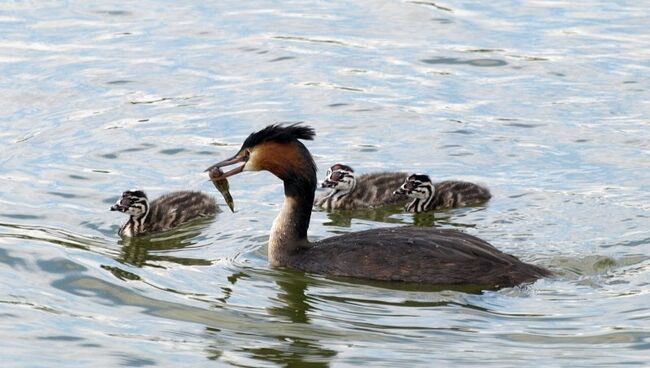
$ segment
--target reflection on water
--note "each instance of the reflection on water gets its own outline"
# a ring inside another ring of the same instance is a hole
[[[426,227],[433,227],[435,224],[435,212],[433,211],[429,211],[431,212],[427,212],[417,213],[413,215],[413,225],[417,226]]]
[[[152,267],[165,269],[164,263],[168,262],[188,266],[209,266],[213,263],[208,260],[200,258],[192,258],[169,255],[165,255],[166,252],[180,250],[195,245],[195,241],[208,226],[212,222],[212,218],[205,218],[166,232],[146,236],[132,237],[125,237],[118,241],[118,245],[121,247],[120,255],[115,259],[122,263],[138,267]],[[110,272],[116,277],[121,280],[141,280],[140,276],[134,273],[117,266],[105,265],[100,266]]]
[[[496,59],[468,59],[464,60],[453,58],[440,57],[438,58],[433,58],[420,60],[423,62],[429,64],[441,64],[460,65],[464,64],[472,66],[481,67],[489,67],[504,66],[508,64],[505,61]]]
[[[92,247],[101,248],[106,246],[105,242],[99,237],[90,237],[77,234],[61,229],[48,227],[40,225],[27,225],[11,223],[0,223],[0,229],[3,229],[0,233],[0,238],[17,239],[27,240],[55,244],[66,247],[76,248],[89,251]],[[31,221],[35,219],[31,216],[26,216],[19,215],[11,217],[16,218],[27,219]]]
[[[287,366],[327,367],[332,357],[336,355],[336,351],[325,348],[320,345],[317,338],[310,339],[296,338],[282,334],[275,335],[277,343],[270,347],[245,348],[241,350],[251,354],[251,358],[275,363]],[[274,300],[280,301],[279,305],[268,308],[269,315],[281,317],[294,324],[310,324],[308,312],[312,310],[306,291],[309,284],[307,279],[298,272],[287,270],[278,276],[275,282],[279,290]]]
[[[3,361],[18,366],[205,366],[209,364],[241,366],[530,366],[648,366],[649,314],[646,290],[650,284],[650,186],[649,86],[647,56],[649,8],[642,2],[524,2],[397,1],[393,2],[294,2],[289,6],[272,1],[167,2],[164,6],[147,0],[117,5],[73,0],[69,2],[4,2],[0,18],[0,107],[0,279],[0,307]],[[146,188],[153,196],[175,190],[200,190],[212,193],[224,210],[225,206],[202,170],[232,154],[249,133],[275,121],[307,121],[318,134],[308,145],[321,171],[343,158],[363,172],[396,171],[429,172],[439,179],[454,178],[487,184],[495,196],[484,206],[412,215],[397,208],[312,213],[311,239],[383,226],[412,225],[455,229],[476,235],[523,260],[551,268],[554,276],[520,287],[495,291],[473,286],[455,288],[366,282],[321,277],[268,266],[265,242],[282,199],[282,183],[265,173],[234,177],[230,184],[239,211],[220,213],[213,222],[192,224],[168,233],[128,240],[116,236],[121,220],[106,210],[124,188]]]
[[[410,214],[404,214],[402,206],[386,206],[377,208],[369,208],[349,210],[333,210],[323,211],[326,215],[329,221],[322,223],[326,226],[351,227],[353,223],[353,219],[365,220],[379,223],[392,224],[411,224],[416,226],[427,227],[442,226],[456,228],[462,228],[473,227],[476,225],[462,223],[454,220],[454,217],[463,217],[468,211],[479,211],[485,206],[476,206],[468,208],[439,210]],[[332,231],[334,234],[338,231]]]
[[[396,224],[405,224],[402,220],[393,217],[393,215],[403,212],[403,206],[385,206],[385,207],[348,210],[334,210],[325,212],[329,221],[323,224],[327,226],[351,227],[353,218],[378,222],[382,222]]]
[[[274,300],[280,301],[280,305],[269,309],[269,316],[280,316],[289,320],[280,327],[274,322],[256,318],[249,320],[245,314],[228,312],[221,309],[215,311],[144,297],[131,290],[111,284],[95,278],[81,276],[67,276],[52,283],[53,287],[78,296],[86,296],[90,295],[115,305],[138,307],[143,308],[144,313],[159,317],[197,323],[206,326],[206,336],[212,336],[221,341],[223,333],[242,330],[266,340],[270,337],[277,341],[270,347],[257,348],[251,347],[243,347],[239,349],[253,359],[285,364],[291,366],[304,364],[317,367],[329,365],[329,358],[335,356],[336,351],[319,346],[317,338],[306,338],[306,334],[300,331],[300,324],[308,324],[307,312],[311,309],[305,294],[308,282],[298,274],[292,275],[290,270],[287,275],[281,275],[276,283],[280,290]],[[218,344],[207,349],[208,359],[218,359],[221,355]],[[329,336],[333,331],[308,328],[316,335]],[[77,268],[73,271],[84,271],[86,270]],[[275,330],[278,334],[268,335]],[[69,270],[68,274],[73,270],[66,266]]]
[[[118,243],[121,247],[121,252],[117,260],[132,265],[139,267],[154,267],[165,268],[160,264],[163,262],[170,262],[190,266],[208,266],[212,263],[208,260],[200,259],[186,258],[160,254],[166,251],[178,250],[195,245],[193,239],[199,236],[202,232],[212,220],[210,219],[202,219],[201,221],[193,222],[190,226],[186,225],[181,228],[154,235],[128,238],[122,238]]]

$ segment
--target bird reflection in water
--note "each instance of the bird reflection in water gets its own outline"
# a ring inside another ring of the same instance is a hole
[[[347,210],[331,210],[327,212],[327,217],[329,221],[324,223],[325,226],[331,226],[350,227],[352,223],[352,219],[356,219],[367,220],[375,222],[379,222],[397,224],[408,224],[401,219],[393,216],[403,212],[403,207],[397,205],[375,208]]]
[[[163,264],[169,262],[189,266],[208,266],[212,264],[210,260],[198,258],[181,257],[165,254],[175,250],[180,250],[196,244],[204,229],[206,229],[212,221],[209,217],[184,227],[155,235],[120,239],[117,244],[121,246],[120,253],[116,260],[122,263],[137,267],[146,267],[165,268]],[[139,280],[140,278],[136,274],[114,266],[102,265],[102,268],[110,271],[113,275],[122,280]]]
[[[262,362],[267,362],[286,367],[309,367],[320,368],[329,367],[331,359],[336,356],[336,352],[321,345],[318,338],[305,338],[309,333],[297,334],[289,328],[284,334],[283,324],[288,325],[300,324],[305,325],[305,330],[310,330],[310,323],[309,312],[314,309],[306,292],[308,285],[315,280],[306,277],[302,272],[289,269],[281,269],[274,272],[269,279],[268,274],[255,276],[239,271],[235,272],[226,279],[234,286],[239,280],[253,278],[258,279],[262,278],[269,282],[275,283],[279,290],[273,299],[274,305],[266,309],[270,316],[276,317],[273,325],[277,327],[258,336],[255,346],[245,346],[238,349],[237,354],[243,354],[246,358]],[[210,360],[220,360],[223,355],[223,340],[229,332],[209,327],[206,330],[206,335],[215,340],[208,348],[206,352]],[[226,297],[217,299],[225,304],[233,292],[231,288],[222,288]]]
[[[373,209],[343,210],[335,210],[327,212],[327,217],[329,221],[322,223],[326,226],[351,227],[353,219],[394,224],[412,225],[422,227],[443,227],[462,228],[475,227],[475,225],[452,221],[452,217],[463,217],[468,211],[468,209],[458,209],[443,211],[432,211],[409,214],[405,216],[400,216],[403,212],[402,207],[392,206]]]
[[[275,337],[279,343],[269,347],[258,347],[241,349],[251,354],[253,358],[271,362],[289,367],[329,367],[330,360],[336,355],[336,351],[323,347],[317,339],[298,338],[297,336],[288,336],[278,333]],[[314,310],[306,293],[310,280],[302,272],[289,269],[282,269],[275,277],[275,282],[279,289],[276,299],[278,304],[267,309],[270,315],[278,317],[290,323],[310,324],[309,311]]]

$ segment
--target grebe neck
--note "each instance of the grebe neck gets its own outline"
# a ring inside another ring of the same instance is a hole
[[[269,240],[268,254],[270,263],[275,266],[286,266],[292,257],[309,245],[307,235],[314,199],[317,180],[314,170],[313,174],[306,177],[299,174],[283,178],[284,184],[285,199],[280,212],[274,221]]]
[[[425,193],[425,197],[417,197],[412,200],[405,208],[407,212],[414,212],[414,213],[427,211],[428,210],[433,209],[433,203],[436,198],[437,192],[433,183],[425,183],[420,185],[420,189],[424,189]]]
[[[350,187],[344,190],[340,190],[336,193],[337,195],[337,199],[343,198],[345,196],[351,193],[355,190],[357,186],[357,182],[356,178],[353,177],[351,181],[351,183]]]
[[[145,224],[149,214],[149,206],[147,202],[145,205],[145,212],[139,216],[135,216],[131,215],[126,223],[122,227],[119,232],[119,234],[124,236],[131,237],[135,236],[145,231]]]

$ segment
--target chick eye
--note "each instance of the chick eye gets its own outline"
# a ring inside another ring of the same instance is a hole
[[[343,174],[340,172],[334,172],[331,176],[332,180],[336,180],[335,181],[339,180],[343,178]]]

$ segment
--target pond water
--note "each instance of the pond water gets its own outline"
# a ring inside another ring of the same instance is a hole
[[[3,367],[299,366],[518,366],[533,362],[544,367],[649,366],[650,358],[650,9],[645,2],[623,1],[443,1],[252,1],[186,2],[145,0],[137,2],[79,1],[4,2],[0,7],[0,351]],[[493,291],[440,290],[337,280],[269,267],[266,254],[267,235],[282,200],[282,183],[269,173],[244,173],[230,180],[237,213],[224,209],[215,219],[136,241],[121,241],[116,232],[126,217],[107,210],[123,190],[138,186],[154,197],[171,190],[195,189],[217,194],[202,169],[233,154],[249,133],[276,121],[304,121],[316,129],[316,141],[306,143],[316,159],[320,178],[331,163],[346,162],[361,172],[382,171],[426,172],[436,179],[464,179],[488,184],[494,195],[487,205],[415,217],[395,210],[313,213],[310,238],[407,223],[458,229],[480,237],[526,261],[553,269],[555,276],[524,286]]]

